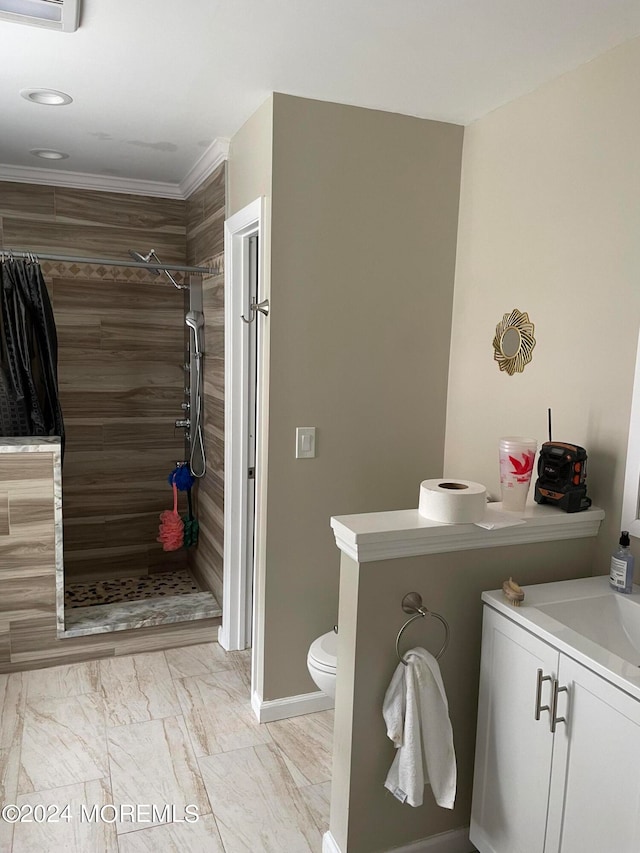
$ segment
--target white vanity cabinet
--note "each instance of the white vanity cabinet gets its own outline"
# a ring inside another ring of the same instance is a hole
[[[481,853],[638,853],[640,849],[640,702],[488,605],[484,612],[476,755],[470,839]]]

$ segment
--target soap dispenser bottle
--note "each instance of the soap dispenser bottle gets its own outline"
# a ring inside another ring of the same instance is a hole
[[[633,590],[632,586],[633,582],[634,558],[630,551],[630,544],[629,533],[626,531],[622,531],[619,543],[619,548],[615,551],[611,557],[610,570],[610,586],[615,590],[622,593],[630,594]]]

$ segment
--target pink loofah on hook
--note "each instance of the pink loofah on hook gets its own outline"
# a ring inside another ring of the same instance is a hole
[[[173,503],[173,509],[163,511],[160,515],[160,521],[159,534],[157,541],[161,543],[164,551],[173,551],[177,550],[183,546],[184,532],[184,523],[177,511],[178,501],[178,491],[174,480],[172,485],[174,498]]]

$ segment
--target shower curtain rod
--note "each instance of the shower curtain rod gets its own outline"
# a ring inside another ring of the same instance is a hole
[[[85,263],[146,269],[161,272],[167,270],[175,272],[209,274],[214,274],[215,270],[210,267],[193,266],[166,264],[162,263],[157,264],[123,260],[61,255],[20,250],[0,249],[0,256],[4,256],[24,258],[30,258],[34,257],[38,260],[46,260],[70,263]]]

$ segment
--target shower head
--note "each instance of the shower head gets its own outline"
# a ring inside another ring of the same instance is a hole
[[[196,331],[204,325],[204,316],[202,312],[198,311],[188,311],[185,318],[186,325]]]
[[[188,311],[185,317],[185,324],[194,331],[194,350],[196,357],[202,355],[201,334],[200,330],[204,327],[204,316],[202,312],[198,311]]]
[[[144,263],[149,263],[151,259],[154,254],[154,250],[152,248],[147,255],[142,255],[141,253],[134,250],[129,250],[130,256],[139,262]]]
[[[134,250],[129,250],[130,256],[140,263],[149,264],[153,262],[160,264],[162,263],[158,257],[153,247],[145,256]],[[173,285],[178,289],[188,289],[188,285],[180,285],[173,276],[169,273],[167,269],[163,269],[162,271]],[[149,270],[158,276],[160,274],[160,270]]]
[[[130,256],[135,260],[141,263],[149,264],[153,259],[157,260],[157,256],[155,254],[155,250],[151,249],[146,256],[141,254],[141,253],[134,250],[129,250]],[[160,270],[149,270],[159,276]]]

